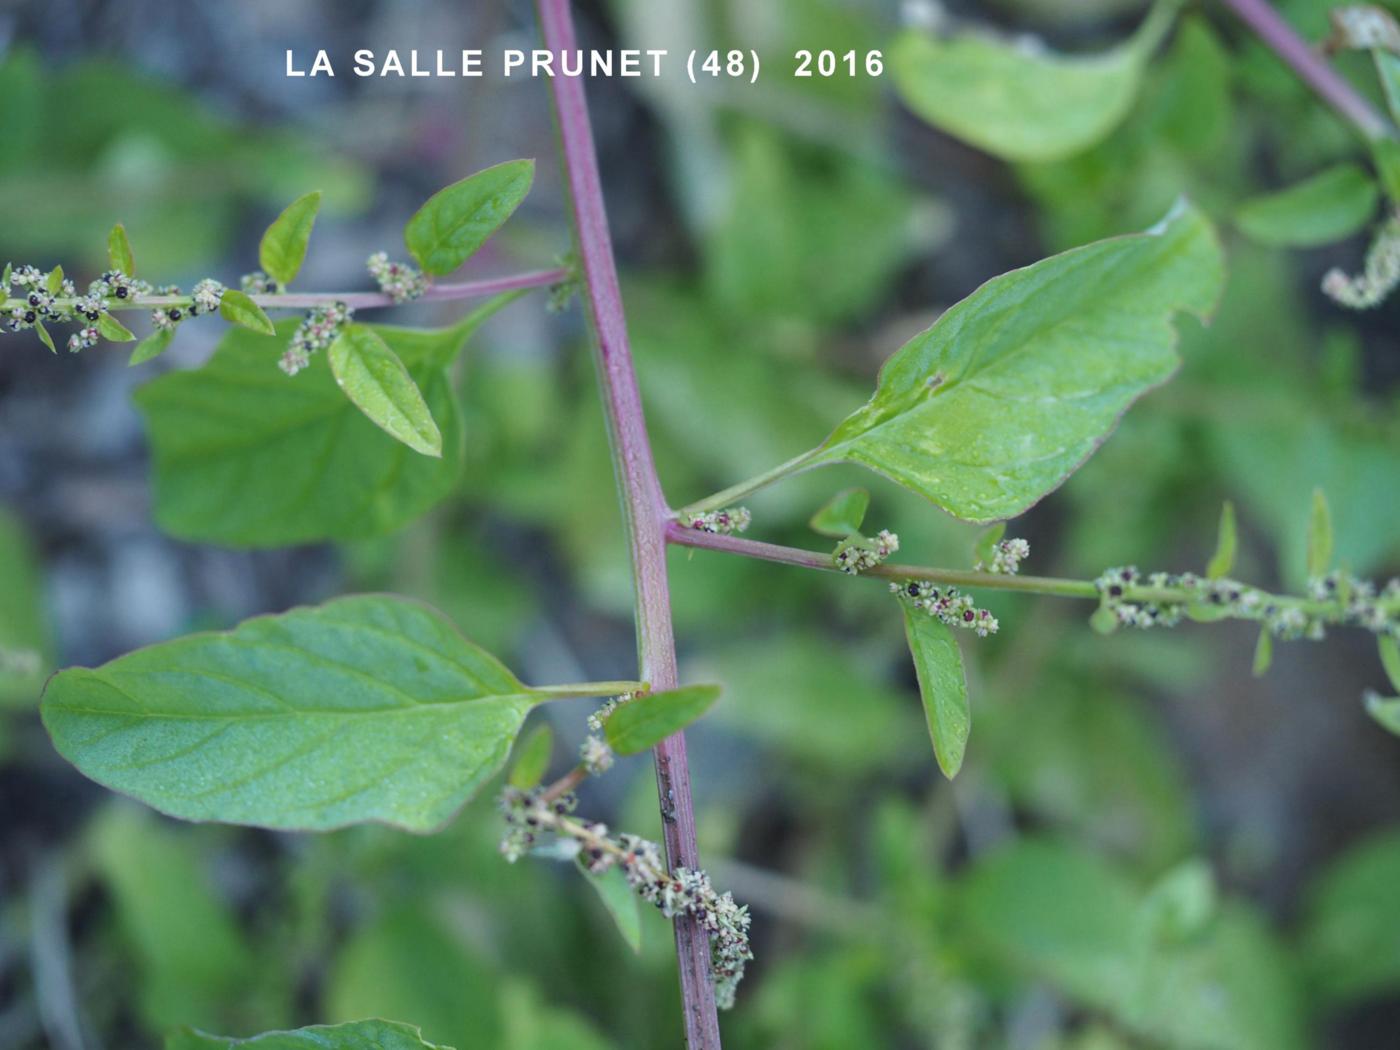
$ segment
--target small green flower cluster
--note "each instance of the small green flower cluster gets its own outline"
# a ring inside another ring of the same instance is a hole
[[[598,775],[607,771],[614,763],[616,757],[603,736],[608,719],[617,708],[631,701],[636,695],[632,693],[625,693],[608,700],[589,716],[587,723],[590,732],[580,747],[580,760],[583,767],[589,775]]]
[[[279,368],[289,376],[294,376],[309,365],[311,354],[328,348],[353,316],[353,311],[346,303],[336,303],[311,310],[295,331],[290,344],[279,361]]]
[[[1018,538],[1000,540],[991,549],[990,558],[986,560],[978,559],[974,566],[974,570],[992,574],[1015,575],[1019,570],[1020,563],[1029,556],[1030,550],[1028,541]]]
[[[901,600],[950,626],[973,631],[980,637],[986,637],[999,631],[999,621],[986,609],[977,607],[972,597],[962,593],[955,587],[940,587],[922,580],[906,580],[890,584],[890,591],[899,596]]]
[[[1113,617],[1109,624],[1145,629],[1156,626],[1171,627],[1180,623],[1184,609],[1182,603],[1128,598],[1129,589],[1136,585],[1158,589],[1191,588],[1200,583],[1215,583],[1221,581],[1203,581],[1191,574],[1176,576],[1165,573],[1155,573],[1145,579],[1135,565],[1108,569],[1094,581],[1100,595],[1101,607]],[[1226,595],[1235,595],[1233,587],[1213,588],[1208,589],[1211,601],[1218,595],[1223,602]],[[1203,598],[1208,593],[1203,589]]]
[[[1323,292],[1340,305],[1354,309],[1368,309],[1379,305],[1400,283],[1400,216],[1392,216],[1379,229],[1366,255],[1363,272],[1353,276],[1335,268],[1326,273],[1321,284]]]
[[[867,538],[857,533],[840,543],[833,554],[833,559],[837,568],[844,573],[855,575],[880,565],[900,549],[898,535],[883,529],[874,538]]]
[[[76,353],[95,346],[101,337],[97,322],[112,300],[127,300],[150,289],[144,282],[136,281],[115,270],[107,272],[91,283],[87,292],[80,297],[73,282],[64,277],[61,266],[46,274],[31,265],[7,266],[0,280],[0,308],[6,328],[16,333],[37,328],[47,343],[49,339],[44,323],[78,323],[79,327],[67,340],[68,351]]]
[[[391,261],[385,252],[379,250],[367,259],[367,268],[383,293],[389,296],[396,305],[420,298],[428,288],[428,278],[420,271],[406,263]]]
[[[606,825],[570,818],[576,804],[571,794],[550,800],[541,789],[524,790],[509,788],[502,794],[499,805],[508,830],[500,848],[507,860],[514,862],[531,849],[542,832],[553,834],[591,874],[599,875],[617,866],[634,892],[669,918],[689,914],[710,934],[711,974],[718,1006],[731,1008],[747,962],[753,958],[749,940],[750,916],[746,907],[737,904],[730,893],[717,893],[706,872],[679,867],[673,874],[667,870],[657,843],[629,834],[611,836]]]
[[[731,534],[745,532],[751,522],[751,514],[747,508],[741,506],[697,514],[684,515],[680,523],[688,528],[712,534]]]

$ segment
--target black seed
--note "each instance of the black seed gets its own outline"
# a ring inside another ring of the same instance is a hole
[[[127,289],[124,287],[118,287],[115,291],[116,297],[121,298],[127,298]]]
[[[964,613],[963,618],[965,622],[970,622],[974,620],[974,614],[972,610],[966,610]]]
[[[1124,592],[1122,587],[1117,584],[1113,584],[1108,589],[1109,595],[1113,597],[1121,597]]]

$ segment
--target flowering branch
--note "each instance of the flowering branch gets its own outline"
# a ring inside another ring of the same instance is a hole
[[[565,176],[571,199],[585,302],[595,337],[595,351],[629,542],[634,584],[639,676],[657,690],[674,688],[678,682],[666,562],[666,522],[670,516],[655,468],[631,353],[583,82],[579,78],[555,77],[551,81]],[[719,1050],[721,1045],[707,929],[692,911],[682,909],[673,914],[687,1045],[692,1050]],[[672,874],[699,870],[697,838],[684,737],[679,732],[653,748],[666,854]],[[564,54],[577,47],[569,0],[537,0],[539,23],[547,49]]]

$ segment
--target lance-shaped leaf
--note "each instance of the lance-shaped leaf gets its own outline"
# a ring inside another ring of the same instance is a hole
[[[643,695],[617,707],[608,718],[604,732],[609,746],[620,755],[632,755],[647,750],[695,721],[708,711],[719,698],[720,687],[712,685],[697,685]]]
[[[165,1050],[285,1050],[452,1050],[452,1048],[426,1042],[420,1030],[412,1025],[382,1020],[366,1020],[337,1025],[313,1026],[290,1031],[270,1032],[244,1039],[215,1036],[187,1028],[172,1033],[166,1038]]]
[[[405,366],[376,331],[364,325],[349,325],[342,331],[328,351],[331,369],[337,383],[351,401],[377,426],[418,453],[434,457],[442,456],[442,436],[418,387]]]
[[[1334,543],[1334,532],[1329,504],[1322,489],[1314,489],[1312,497],[1308,538],[1308,550],[1307,561],[1309,578],[1323,577],[1331,567]]]
[[[622,869],[615,865],[600,874],[590,873],[581,858],[575,858],[580,872],[596,892],[623,939],[634,952],[641,952],[641,925],[640,902],[636,891],[630,886]]]
[[[889,56],[896,90],[914,113],[940,129],[1001,158],[1014,161],[1050,161],[1076,154],[1104,138],[1126,115],[1137,95],[1144,67],[1169,27],[1179,4],[1174,0],[1161,0],[1131,39],[1109,52],[1087,56],[1060,55],[972,32],[942,39],[909,29],[896,39]]]
[[[452,328],[430,331],[374,327],[403,362],[442,431],[442,458],[422,456],[385,434],[350,403],[335,382],[325,353],[312,355],[308,368],[291,378],[277,369],[277,359],[297,322],[280,322],[275,340],[236,329],[226,335],[211,360],[200,369],[172,373],[146,384],[135,395],[154,448],[156,519],[165,530],[185,539],[239,546],[275,546],[306,542],[363,538],[393,531],[428,509],[451,492],[461,471],[464,427],[445,368],[482,320],[500,305],[493,302]]]
[[[100,335],[107,340],[114,342],[127,342],[136,340],[134,334],[119,321],[109,313],[104,312],[99,315],[97,325]]]
[[[473,254],[501,227],[527,195],[533,180],[534,164],[533,160],[515,160],[486,169],[445,188],[432,196],[409,221],[404,230],[405,244],[425,273],[436,276],[451,273]]]
[[[260,242],[259,257],[261,268],[281,286],[289,284],[295,279],[303,263],[312,231],[322,200],[322,191],[313,191],[292,202],[266,230]]]
[[[117,223],[110,232],[108,239],[108,254],[110,265],[115,269],[128,276],[135,276],[134,256],[127,233],[123,224]]]
[[[1172,318],[1180,310],[1205,318],[1214,305],[1223,281],[1223,258],[1212,228],[1196,209],[1180,202],[1161,223],[1143,233],[1098,241],[993,279],[949,310],[885,362],[872,400],[845,420],[807,462],[811,465],[844,462],[862,464],[921,494],[960,519],[982,522],[1015,517],[1063,482],[1107,437],[1126,408],[1140,395],[1169,378],[1179,364]]]
[[[59,752],[88,777],[175,817],[285,829],[324,830],[372,820],[423,833],[441,825],[503,765],[525,716],[540,698],[491,656],[462,637],[445,617],[426,605],[390,596],[359,596],[246,621],[230,632],[199,634],[135,651],[94,669],[70,668],[51,678],[41,703],[42,718]]]
[[[1236,213],[1236,225],[1251,238],[1265,245],[1307,247],[1332,243],[1362,229],[1375,215],[1379,192],[1375,180],[1356,164],[1342,164],[1326,170],[1286,189],[1252,198],[1241,205]]]
[[[1368,691],[1364,697],[1364,703],[1367,713],[1380,725],[1395,735],[1400,736],[1400,697],[1384,697],[1372,691]]]
[[[1394,638],[1387,636],[1380,636],[1378,640],[1379,653],[1381,662],[1393,689],[1400,694],[1400,645]]]
[[[867,490],[860,488],[851,488],[837,493],[809,519],[809,527],[820,534],[839,539],[843,539],[859,531],[869,506],[870,496]]]
[[[548,769],[553,749],[553,733],[549,723],[542,723],[523,739],[516,749],[514,762],[508,776],[508,782],[513,787],[524,790],[535,787],[540,783]]]
[[[954,777],[962,765],[971,723],[967,686],[960,648],[949,627],[924,611],[905,604],[904,609],[907,640],[914,663],[930,735],[939,767],[948,779]]]
[[[171,345],[175,333],[173,328],[164,328],[156,330],[141,340],[133,350],[128,362],[128,367],[138,365],[162,355]]]
[[[220,314],[227,321],[259,334],[270,336],[276,334],[276,327],[267,315],[248,294],[236,289],[226,289],[221,296],[220,305]]]
[[[1233,569],[1237,551],[1237,528],[1233,502],[1227,501],[1223,505],[1218,531],[1217,547],[1207,566],[1206,573],[1208,579],[1217,579],[1227,576]]]

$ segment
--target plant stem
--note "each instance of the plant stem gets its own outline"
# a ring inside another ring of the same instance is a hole
[[[1394,137],[1394,127],[1282,18],[1266,0],[1222,0],[1251,30],[1321,98],[1369,140]]]
[[[1060,578],[1002,574],[886,563],[863,571],[860,575],[888,580],[924,580],[956,587],[1008,591],[1081,599],[1098,600],[1101,594],[1095,581]],[[830,554],[700,531],[672,522],[667,527],[667,542],[680,546],[719,551],[762,560],[829,572],[841,572]],[[1123,586],[1122,600],[1130,602],[1171,604],[1189,606],[1202,604],[1203,593],[1182,587],[1158,587],[1135,584]],[[1305,613],[1335,622],[1345,610],[1341,600],[1321,600],[1274,594],[1250,587],[1246,589],[1258,592],[1261,602],[1294,606]],[[1389,592],[1378,599],[1378,605],[1388,612],[1400,609],[1400,595],[1390,596]]]
[[[430,284],[420,298],[412,302],[450,301],[487,297],[507,292],[556,285],[568,279],[571,273],[568,269],[556,268],[470,282]],[[356,310],[399,305],[389,295],[373,292],[347,293],[276,293],[254,294],[249,297],[264,310],[293,309],[308,309],[342,303]],[[189,306],[193,299],[187,295],[135,296],[129,300],[108,299],[106,309],[110,312],[128,310]],[[55,301],[57,306],[72,307],[76,300],[71,298],[60,298]]]
[[[642,692],[648,688],[645,682],[619,680],[531,687],[532,692],[560,699],[611,696],[626,693]]]
[[[813,449],[760,474],[732,486],[704,499],[686,506],[677,512],[677,516],[695,515],[732,506],[738,501],[774,483],[801,472],[817,456],[818,450]]]
[[[571,199],[585,300],[594,335],[595,360],[599,372],[615,468],[629,539],[634,587],[639,676],[657,690],[674,688],[678,683],[667,570],[666,523],[670,515],[655,468],[631,354],[584,87],[580,78],[556,77],[551,80],[565,177]],[[674,922],[687,1047],[691,1050],[719,1050],[721,1043],[710,966],[709,936],[693,917],[681,914]],[[657,745],[653,752],[663,821],[663,836],[669,867],[700,868],[684,736],[678,733]],[[578,47],[569,0],[536,0],[545,47],[557,54]]]

